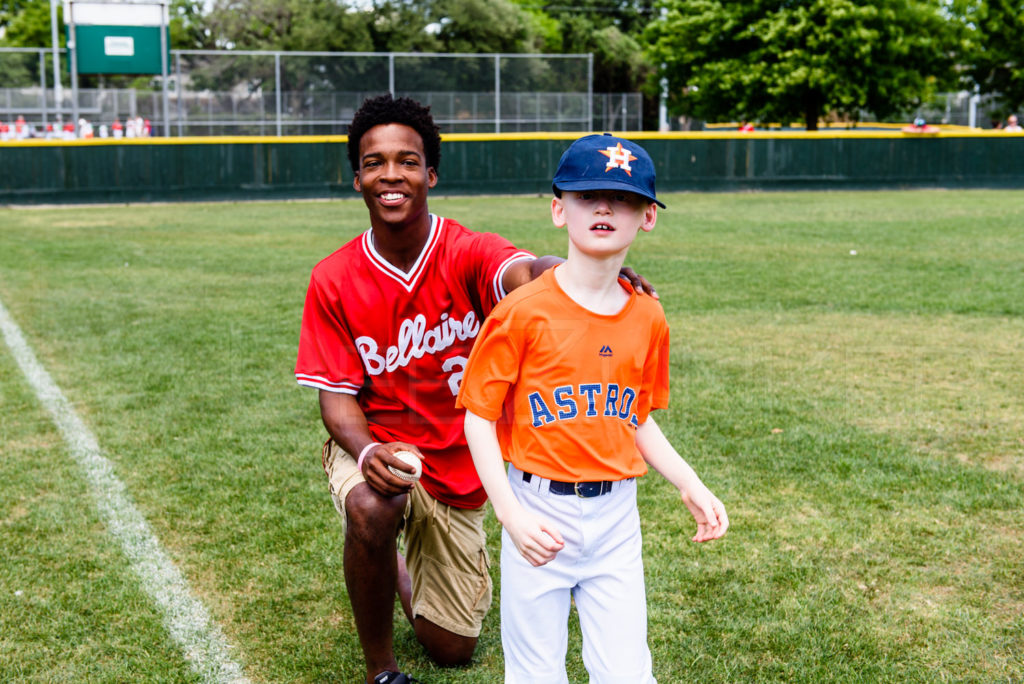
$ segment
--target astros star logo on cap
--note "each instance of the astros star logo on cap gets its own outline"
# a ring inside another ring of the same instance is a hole
[[[638,159],[627,149],[623,148],[621,143],[617,143],[616,147],[609,147],[604,150],[599,150],[600,153],[608,157],[609,160],[605,167],[606,172],[615,168],[620,168],[624,171],[631,177],[632,168],[628,162]]]
[[[561,191],[584,192],[598,190],[615,190],[635,193],[663,208],[665,204],[658,200],[655,191],[655,169],[653,161],[641,144],[605,133],[586,135],[576,140],[563,152],[552,181],[552,190],[557,197],[561,197]],[[624,173],[608,173],[614,169]]]

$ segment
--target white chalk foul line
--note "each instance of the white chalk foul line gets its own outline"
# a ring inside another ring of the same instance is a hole
[[[0,327],[9,348],[40,401],[52,416],[76,463],[84,470],[93,499],[107,528],[120,545],[143,589],[158,605],[163,614],[165,625],[174,640],[183,650],[193,669],[207,682],[243,683],[248,681],[230,654],[231,648],[219,628],[211,619],[204,605],[192,595],[186,580],[164,551],[145,519],[132,502],[122,483],[115,474],[111,464],[102,454],[96,439],[79,417],[44,367],[40,364],[4,305],[0,301]]]

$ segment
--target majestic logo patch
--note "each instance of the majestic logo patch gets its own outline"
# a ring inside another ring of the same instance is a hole
[[[599,355],[603,357],[610,357],[613,355],[612,350],[609,345],[605,345],[600,348]]]
[[[609,147],[604,150],[600,150],[600,153],[610,158],[605,168],[605,172],[618,167],[624,171],[631,177],[631,169],[630,162],[637,159],[628,149],[623,148],[621,143],[617,143],[615,147]]]

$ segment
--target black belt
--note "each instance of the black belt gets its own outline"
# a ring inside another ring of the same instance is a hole
[[[549,490],[552,494],[563,495],[574,495],[584,498],[589,498],[611,493],[614,482],[610,481],[582,482],[564,482],[552,480],[548,480],[549,484]],[[533,475],[523,471],[522,478],[525,483],[529,483],[532,479]]]

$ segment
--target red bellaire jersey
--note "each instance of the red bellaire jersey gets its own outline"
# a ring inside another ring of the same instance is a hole
[[[422,485],[434,498],[460,508],[479,508],[487,499],[476,472],[463,434],[464,413],[454,405],[462,373],[484,318],[505,294],[500,284],[506,268],[516,260],[533,257],[496,234],[473,232],[452,220],[431,215],[430,233],[424,249],[408,274],[389,263],[375,250],[369,229],[317,264],[313,270],[304,307],[295,375],[299,384],[328,391],[355,395],[366,417],[373,438],[381,442],[404,441],[416,445],[424,455]]]

